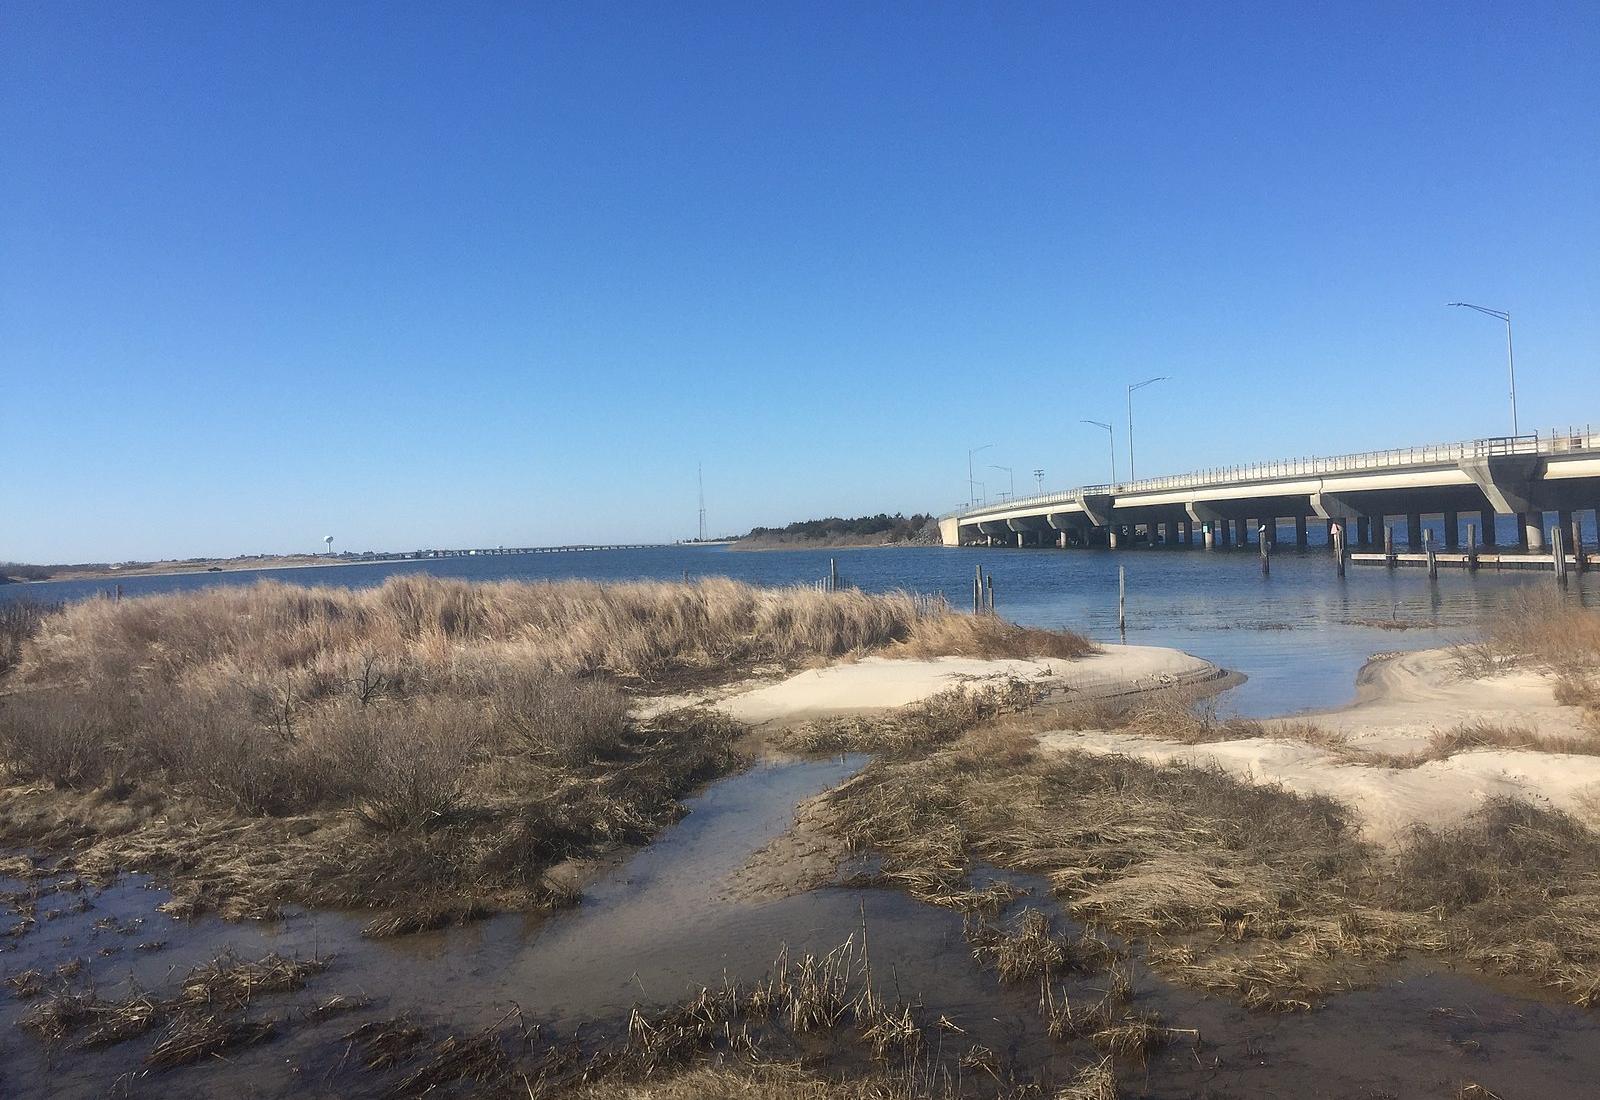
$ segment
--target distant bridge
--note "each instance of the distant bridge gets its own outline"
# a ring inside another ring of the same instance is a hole
[[[578,545],[521,548],[509,547],[446,549],[431,549],[418,551],[402,556],[406,559],[442,558],[450,557],[546,554],[594,551],[627,550],[658,548],[666,544],[582,544]]]
[[[1442,517],[1446,550],[1458,547],[1463,515],[1479,529],[1484,546],[1495,545],[1495,516],[1516,515],[1519,549],[1530,552],[1544,548],[1551,512],[1570,551],[1574,514],[1600,507],[1600,433],[1587,428],[1549,434],[1491,438],[1330,457],[1317,457],[1213,469],[1111,485],[1094,485],[948,513],[940,519],[941,540],[950,546],[1123,546],[1136,542],[1193,546],[1196,542],[1217,549],[1249,543],[1260,526],[1276,541],[1279,521],[1292,519],[1297,546],[1306,546],[1308,522],[1341,523],[1351,548],[1382,544],[1387,517],[1405,517],[1407,545],[1422,548],[1424,516]]]

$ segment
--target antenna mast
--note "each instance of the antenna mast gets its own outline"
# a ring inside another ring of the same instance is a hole
[[[703,543],[706,539],[706,513],[703,482],[703,464],[697,463],[697,478],[699,493],[698,521],[699,541]]]

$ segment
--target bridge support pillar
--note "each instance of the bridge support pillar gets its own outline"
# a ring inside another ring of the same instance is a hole
[[[1108,549],[1117,550],[1119,546],[1118,527],[1112,526],[1106,529]]]
[[[1519,535],[1519,548],[1525,551],[1538,551],[1544,548],[1543,517],[1542,512],[1518,513]]]
[[[1194,533],[1192,520],[1185,520],[1183,523],[1183,541],[1186,546],[1191,547],[1194,545]]]
[[[1202,532],[1203,546],[1206,551],[1211,551],[1215,549],[1215,537],[1214,524],[1207,522],[1203,524]]]
[[[1452,510],[1448,510],[1443,513],[1444,531],[1444,545],[1447,550],[1456,550],[1459,545],[1459,520],[1458,513]]]
[[[1020,531],[1016,531],[1016,545],[1019,549],[1024,547],[1024,532]]]
[[[1175,546],[1178,542],[1178,522],[1173,520],[1167,520],[1163,525],[1163,544],[1167,546]]]
[[[1572,539],[1573,523],[1573,514],[1571,510],[1559,510],[1557,514],[1557,523],[1562,532],[1564,541]]]
[[[1492,508],[1480,510],[1480,528],[1483,546],[1495,546],[1497,541],[1496,524],[1496,514]]]
[[[1355,524],[1355,537],[1356,545],[1360,547],[1367,547],[1370,542],[1370,519],[1364,515],[1356,517]]]
[[[1067,546],[1067,530],[1062,530],[1058,532],[1058,541],[1057,539],[1058,548],[1065,549]]]
[[[1242,518],[1234,520],[1233,541],[1235,545],[1243,546],[1248,544],[1247,525],[1247,521]]]
[[[1303,550],[1307,548],[1308,542],[1307,521],[1305,516],[1301,515],[1295,516],[1295,537],[1297,549]]]
[[[1407,514],[1407,548],[1413,550],[1421,550],[1423,527],[1420,513],[1413,512]]]

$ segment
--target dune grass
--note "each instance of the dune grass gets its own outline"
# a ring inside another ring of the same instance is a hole
[[[961,616],[913,595],[759,588],[714,578],[692,584],[474,583],[410,574],[369,589],[307,588],[271,583],[123,600],[96,598],[45,613],[14,614],[20,658],[0,687],[0,765],[11,785],[0,807],[0,842],[71,853],[70,866],[98,876],[129,868],[160,872],[176,893],[171,912],[266,915],[285,902],[391,908],[371,925],[374,935],[425,928],[509,907],[543,907],[573,900],[573,878],[562,865],[645,839],[678,815],[681,795],[736,766],[741,727],[712,711],[689,710],[634,717],[639,695],[881,651],[1005,653],[1052,645],[1057,653],[1087,649],[1078,637],[1023,631],[990,617]]]
[[[1600,611],[1585,607],[1557,593],[1542,589],[1518,592],[1515,598],[1486,624],[1484,642],[1477,648],[1491,667],[1476,669],[1476,674],[1492,671],[1495,664],[1507,661],[1530,662],[1556,675],[1558,702],[1583,708],[1588,724],[1600,733]],[[1466,669],[1464,674],[1474,674],[1474,669]]]

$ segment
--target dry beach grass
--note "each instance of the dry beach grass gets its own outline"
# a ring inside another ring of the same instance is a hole
[[[737,679],[758,667],[793,668],[875,651],[1004,653],[1048,643],[1060,651],[1089,648],[1074,636],[1022,631],[991,617],[958,616],[910,595],[757,588],[716,578],[692,584],[475,584],[411,575],[369,589],[309,588],[269,583],[125,600],[93,599],[26,620],[16,631],[21,659],[0,685],[0,760],[11,783],[0,798],[0,842],[71,852],[71,867],[101,877],[126,868],[160,872],[176,891],[171,911],[263,915],[284,902],[390,908],[371,928],[376,934],[424,928],[498,909],[559,904],[572,898],[573,882],[562,866],[648,837],[679,813],[678,797],[736,765],[741,727],[712,711],[689,709],[636,718],[633,705],[644,692]]]

